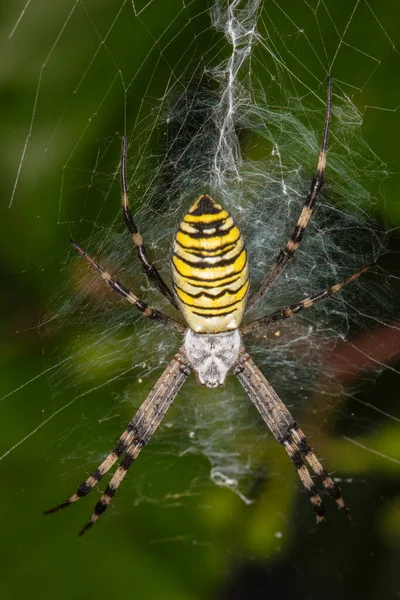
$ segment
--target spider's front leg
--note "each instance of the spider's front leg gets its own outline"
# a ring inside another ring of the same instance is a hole
[[[156,287],[169,301],[175,308],[179,310],[175,296],[164,281],[154,264],[149,260],[143,239],[135,223],[130,209],[129,200],[127,178],[126,172],[127,154],[127,139],[124,135],[122,138],[121,159],[121,179],[122,201],[122,215],[126,226],[131,236],[133,242],[137,250],[138,257],[143,269],[150,280],[154,283]]]
[[[300,244],[304,233],[312,214],[317,199],[324,182],[324,178],[329,131],[331,116],[332,84],[332,79],[330,76],[328,80],[325,123],[322,143],[316,171],[313,179],[301,213],[299,217],[293,232],[285,246],[277,257],[257,290],[250,296],[247,307],[248,310],[257,304],[260,300],[274,284],[282,272],[293,257]]]
[[[277,440],[282,444],[296,468],[300,478],[309,496],[310,500],[317,515],[317,522],[321,521],[324,517],[325,510],[321,499],[313,482],[307,467],[303,461],[303,457],[312,470],[320,479],[324,487],[340,508],[350,517],[350,512],[342,497],[341,490],[327,473],[311,448],[304,433],[300,430],[292,416],[284,404],[248,354],[243,350],[232,371],[237,377],[266,424]]]

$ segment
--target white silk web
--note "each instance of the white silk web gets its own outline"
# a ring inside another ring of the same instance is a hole
[[[129,144],[128,169],[131,207],[152,256],[167,280],[169,247],[178,220],[200,193],[210,193],[232,212],[245,235],[250,258],[253,290],[291,233],[315,171],[324,124],[327,75],[333,74],[333,112],[325,185],[299,254],[253,315],[274,311],[335,283],[368,264],[376,262],[385,251],[385,227],[371,218],[385,213],[383,182],[389,168],[362,135],[396,120],[398,97],[385,95],[381,79],[388,65],[400,63],[390,21],[379,3],[355,0],[339,6],[334,2],[237,0],[206,3],[202,0],[94,2],[64,0],[56,3],[46,2],[46,20],[37,2],[24,2],[9,18],[6,48],[16,48],[21,37],[29,35],[32,56],[27,74],[23,63],[14,66],[24,81],[34,78],[34,95],[20,120],[9,167],[15,174],[9,195],[9,210],[45,219],[49,240],[36,269],[62,270],[54,289],[45,292],[46,314],[37,330],[43,335],[44,363],[32,376],[4,394],[2,402],[18,401],[18,394],[33,388],[42,377],[50,383],[35,425],[17,434],[3,451],[2,460],[40,435],[65,461],[60,468],[69,485],[99,463],[180,343],[178,337],[162,331],[109,293],[81,259],[66,248],[69,234],[142,299],[173,314],[143,275],[120,217],[119,162],[121,134],[127,135]],[[318,437],[319,418],[357,423],[346,438],[349,452],[360,430],[376,431],[381,423],[379,407],[370,405],[362,423],[352,414],[358,398],[352,386],[362,384],[361,374],[373,367],[374,376],[386,368],[393,369],[375,333],[396,330],[392,297],[385,271],[377,267],[342,293],[248,343],[248,349],[294,414],[308,423],[307,433]],[[257,481],[276,467],[268,467],[269,437],[235,380],[217,393],[186,383],[153,443],[144,451],[123,488],[137,501],[152,500],[151,481],[159,463],[175,465],[179,455],[204,455],[203,469],[193,476],[188,489],[177,482],[165,495],[193,493],[210,476],[214,483],[231,488],[248,503],[256,495]],[[343,388],[352,389],[353,402],[343,402]],[[42,209],[39,196],[43,190],[52,200]],[[39,190],[27,199],[25,189],[34,190],[32,179]],[[389,421],[398,420],[395,414],[385,413]],[[379,451],[367,442],[366,451]]]

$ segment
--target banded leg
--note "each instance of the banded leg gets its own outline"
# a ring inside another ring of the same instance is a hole
[[[350,512],[343,500],[340,489],[328,475],[313,452],[304,434],[298,427],[292,416],[284,404],[248,354],[243,351],[235,365],[233,371],[274,436],[284,447],[295,466],[299,476],[308,494],[317,516],[317,523],[324,519],[324,506],[311,478],[309,471],[303,460],[305,459],[313,471],[320,479],[325,488],[341,509],[349,516]]]
[[[130,422],[112,451],[101,464],[78,488],[76,492],[67,500],[45,512],[45,514],[52,514],[69,506],[90,493],[95,486],[117,461],[119,457],[123,456],[121,463],[107,487],[105,492],[97,504],[90,520],[80,533],[81,535],[86,532],[106,509],[127,471],[129,467],[137,457],[140,451],[148,442],[158,427],[181,387],[189,374],[191,369],[187,362],[183,345],[165,370],[146,399]]]
[[[311,186],[295,228],[284,249],[280,252],[260,286],[258,290],[249,298],[248,305],[248,309],[252,308],[265,294],[274,284],[281,273],[292,258],[298,248],[313,211],[318,196],[324,182],[324,178],[331,112],[332,82],[331,76],[328,80],[326,110],[326,114],[324,131],[320,154],[315,175],[312,180]]]
[[[77,250],[82,257],[96,270],[112,289],[124,297],[145,316],[159,323],[165,327],[172,329],[183,334],[186,328],[173,319],[161,312],[150,307],[122,284],[118,281],[112,278],[112,276],[90,257],[77,243],[72,240],[69,241],[72,247]]]
[[[155,266],[149,260],[146,249],[144,245],[143,239],[133,219],[129,203],[127,178],[126,173],[127,151],[127,139],[124,135],[122,138],[121,161],[121,179],[122,201],[122,215],[125,223],[135,245],[137,250],[138,257],[147,276],[155,285],[158,290],[162,293],[177,310],[179,310],[175,297],[167,285],[162,278]]]
[[[369,270],[371,266],[367,266],[348,277],[341,282],[334,285],[324,290],[320,291],[305,299],[297,303],[292,304],[285,308],[265,316],[241,327],[240,329],[242,334],[246,334],[262,330],[271,323],[290,318],[292,317],[304,309],[310,308],[319,302],[335,294],[348,284],[358,278],[364,273]]]
[[[303,462],[302,455],[299,449],[292,439],[286,439],[282,443],[287,453],[294,465],[301,481],[305,489],[316,514],[316,521],[318,525],[325,517],[325,508],[311,477],[309,471]]]
[[[321,480],[324,487],[336,502],[339,508],[345,512],[350,519],[351,517],[350,510],[345,504],[341,494],[341,490],[327,473],[318,459],[312,450],[304,433],[296,426],[290,431],[292,438],[313,471]]]

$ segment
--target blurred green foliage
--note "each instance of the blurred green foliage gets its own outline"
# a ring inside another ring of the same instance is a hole
[[[230,491],[207,482],[209,465],[202,456],[186,454],[172,461],[170,453],[164,454],[160,437],[144,452],[109,514],[90,535],[78,540],[75,534],[92,509],[94,497],[53,518],[42,518],[42,511],[69,494],[111,445],[130,417],[132,406],[114,399],[127,392],[123,378],[103,387],[109,376],[106,365],[96,361],[98,327],[84,334],[72,326],[43,341],[38,323],[44,318],[55,289],[65,284],[66,244],[71,231],[89,236],[102,206],[101,223],[112,223],[117,210],[113,198],[97,200],[98,188],[88,195],[96,148],[110,144],[117,164],[119,133],[132,127],[144,93],[158,102],[170,73],[159,70],[154,78],[157,52],[139,69],[153,42],[162,48],[165,60],[176,64],[176,48],[162,40],[167,25],[176,14],[192,25],[181,33],[182,48],[197,34],[199,59],[209,49],[207,3],[171,1],[155,0],[136,18],[131,3],[106,1],[36,0],[25,5],[24,1],[1,4],[1,193],[3,200],[1,245],[2,279],[2,340],[1,415],[2,527],[0,595],[3,599],[46,598],[138,597],[183,600],[211,598],[256,598],[279,592],[280,597],[319,598],[396,598],[400,593],[398,570],[400,535],[400,443],[398,419],[392,421],[354,401],[354,423],[339,423],[332,437],[332,422],[322,422],[319,400],[302,415],[303,430],[309,421],[322,432],[312,440],[333,470],[350,479],[343,481],[344,495],[356,516],[356,525],[350,525],[330,507],[328,522],[316,531],[307,498],[299,492],[298,478],[282,449],[269,438],[263,448],[255,449],[266,472],[261,470],[255,502],[248,506]],[[369,79],[351,63],[336,65],[344,80],[354,82],[357,106],[378,106],[388,110],[366,109],[363,130],[365,138],[393,175],[374,190],[381,202],[374,216],[393,229],[400,224],[400,206],[397,195],[400,152],[398,143],[400,83],[398,51],[390,47],[388,36],[398,45],[400,8],[387,0],[368,3],[383,24],[385,35],[375,40],[367,40],[371,14],[362,3],[365,19],[358,17],[347,45],[370,52]],[[90,375],[99,387],[97,393],[79,400],[40,427],[52,413],[78,396],[86,374],[84,362],[73,364],[65,390],[49,381],[59,347],[91,347],[84,359],[98,366]],[[395,370],[384,373],[373,383],[364,382],[357,398],[378,406],[388,414],[399,415]],[[277,4],[265,2],[264,10],[275,14],[271,20],[293,44],[297,34],[285,16],[289,0]],[[334,27],[322,10],[320,22],[328,54],[342,44]],[[307,28],[313,19],[309,4],[298,0],[289,7],[297,25]],[[352,13],[341,3],[327,2],[335,25],[344,26]],[[312,53],[300,55],[301,65],[320,70],[319,58]],[[143,397],[159,374],[159,370],[134,389]],[[123,85],[112,85],[112,77],[122,77],[126,87],[133,72],[138,75],[125,95]],[[137,501],[135,481],[142,482],[141,495],[160,499],[155,502]],[[25,140],[29,141],[14,196],[13,189]],[[395,271],[395,254],[383,259],[389,272]],[[300,68],[295,54],[287,57],[291,69]],[[343,435],[353,438],[359,446],[344,441]],[[108,352],[118,352],[115,338]],[[147,27],[135,28],[139,17]],[[111,401],[110,421],[105,418]],[[136,129],[140,145],[140,122]],[[81,218],[86,201],[85,222]]]

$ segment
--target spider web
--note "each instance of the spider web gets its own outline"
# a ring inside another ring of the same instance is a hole
[[[388,235],[399,211],[383,182],[395,168],[386,143],[398,120],[398,93],[383,82],[386,69],[400,67],[394,29],[382,3],[353,0],[344,6],[335,2],[262,2],[258,0],[206,3],[202,0],[94,2],[85,1],[29,2],[14,3],[3,28],[4,57],[16,56],[12,66],[21,84],[35,91],[21,113],[7,156],[10,184],[7,194],[11,221],[26,219],[33,256],[22,255],[20,266],[42,289],[42,318],[32,328],[39,333],[42,356],[29,376],[6,389],[1,401],[18,404],[40,389],[43,393],[31,421],[7,432],[2,461],[29,451],[31,443],[39,444],[48,456],[64,457],[60,468],[67,495],[105,455],[178,346],[180,339],[148,323],[107,290],[66,245],[70,235],[119,279],[152,305],[174,314],[143,276],[120,218],[119,162],[121,134],[128,135],[129,191],[135,218],[158,267],[167,280],[169,247],[179,218],[201,192],[209,192],[233,213],[245,236],[250,258],[253,289],[286,241],[296,221],[315,170],[324,123],[327,75],[334,75],[333,112],[325,187],[299,253],[277,284],[252,315],[259,316],[299,300],[338,281],[385,256]],[[395,371],[393,340],[398,333],[392,283],[384,263],[334,298],[247,343],[248,349],[319,450],[334,459],[327,441],[338,419],[343,425],[337,451],[352,452],[356,444],[390,462],[399,460],[373,444],[373,435],[399,420],[391,409],[365,402],[357,391],[386,369]],[[248,504],[256,497],[258,484],[276,472],[282,486],[281,459],[268,459],[273,443],[237,383],[231,377],[226,388],[215,393],[187,382],[151,445],[145,450],[124,488],[134,501],[159,502],[197,493],[208,479],[237,493]],[[183,483],[172,477],[171,486],[154,497],[151,482],[160,466],[172,472],[180,457],[199,456],[201,467]],[[8,335],[17,339],[21,332],[10,328]],[[18,51],[22,38],[30,41]]]

